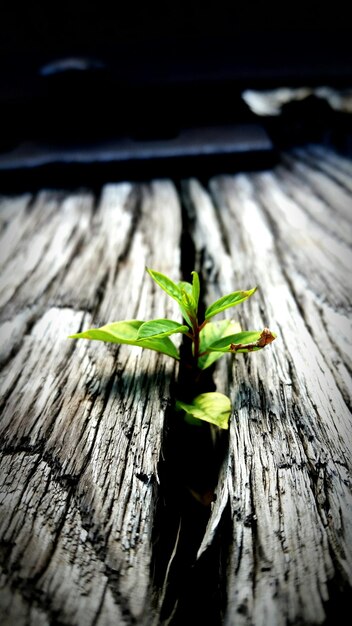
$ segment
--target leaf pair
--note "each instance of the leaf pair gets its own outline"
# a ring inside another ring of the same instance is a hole
[[[111,323],[96,329],[91,329],[84,332],[71,335],[69,338],[77,339],[82,338],[90,340],[96,340],[113,343],[133,345],[152,350],[165,354],[175,359],[179,360],[179,352],[173,342],[169,339],[168,334],[172,334],[172,332],[181,332],[177,330],[160,332],[153,336],[148,335],[143,335],[143,327],[147,324],[152,324],[153,322],[146,322],[134,320]],[[168,320],[157,320],[155,322],[171,322]],[[178,328],[181,326],[175,322],[171,324],[177,324]],[[187,328],[184,325],[180,328]],[[164,329],[166,325],[161,325]]]
[[[153,280],[171,297],[177,301],[184,319],[188,322],[191,327],[196,323],[200,291],[200,283],[198,273],[194,271],[192,273],[192,284],[188,282],[184,281],[177,283],[173,282],[171,279],[157,271],[147,268],[147,271]]]
[[[192,271],[192,284],[188,282],[184,281],[176,283],[166,276],[156,271],[147,268],[148,273],[153,279],[167,294],[178,302],[182,313],[185,320],[192,326],[197,319],[200,290],[200,283],[197,271]],[[209,320],[216,315],[228,308],[233,307],[247,300],[256,290],[256,288],[246,291],[237,291],[224,296],[217,300],[206,309],[205,316],[205,321]]]

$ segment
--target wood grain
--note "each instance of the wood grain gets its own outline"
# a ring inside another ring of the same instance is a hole
[[[223,312],[249,330],[268,327],[279,335],[275,343],[258,353],[228,357],[218,361],[213,375],[217,390],[230,395],[233,407],[229,433],[229,449],[223,463],[207,529],[196,550],[200,564],[221,540],[222,582],[226,599],[220,622],[230,626],[278,626],[344,623],[338,608],[346,606],[352,584],[352,529],[351,240],[351,160],[313,145],[282,154],[277,166],[270,171],[218,176],[205,185],[195,179],[185,180],[180,191],[172,181],[153,181],[147,184],[108,184],[97,198],[89,189],[72,192],[42,190],[36,194],[0,198],[0,375],[1,397],[0,446],[0,622],[6,626],[45,626],[58,623],[67,626],[102,626],[162,623],[159,612],[169,581],[157,590],[154,585],[154,538],[169,530],[155,528],[155,508],[161,504],[158,470],[177,368],[167,357],[133,347],[67,340],[69,334],[116,320],[169,317],[180,320],[175,304],[145,274],[146,265],[179,279],[192,246],[205,288],[205,305],[231,291],[259,286],[255,295],[239,307]],[[170,552],[164,562],[178,561]],[[169,543],[177,552],[177,536]]]
[[[230,453],[221,476],[219,486],[220,497],[208,525],[209,539],[215,534],[220,512],[226,507],[226,491],[231,508],[233,530],[228,582],[227,624],[319,624],[327,620],[326,605],[331,597],[331,588],[340,591],[351,587],[352,565],[351,450],[352,446],[350,356],[352,336],[350,316],[351,272],[350,228],[346,227],[351,205],[350,197],[339,181],[316,168],[318,157],[299,153],[299,157],[287,154],[273,172],[221,177],[212,180],[207,190],[194,179],[185,188],[194,229],[194,239],[209,281],[208,300],[231,285],[235,289],[259,286],[258,292],[237,311],[243,327],[257,329],[268,326],[279,335],[274,345],[260,353],[236,358],[235,362],[217,373],[218,384],[231,395],[234,407],[230,433]],[[207,547],[206,539],[199,553]]]
[[[81,329],[120,319],[173,316],[173,305],[163,292],[156,297],[151,280],[145,280],[145,265],[156,267],[178,279],[180,268],[180,207],[174,186],[167,182],[156,182],[138,189],[128,184],[106,186],[97,202],[89,192],[66,196],[45,191],[35,197],[4,201],[3,226],[0,246],[5,259],[1,282],[2,360],[2,416],[0,430],[2,452],[0,526],[3,579],[1,604],[5,623],[48,624],[56,621],[67,624],[129,624],[145,620],[150,612],[150,585],[151,535],[158,479],[157,467],[174,363],[155,353],[134,348],[68,340],[66,336]]]

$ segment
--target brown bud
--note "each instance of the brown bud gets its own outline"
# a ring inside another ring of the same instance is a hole
[[[264,347],[274,341],[276,337],[268,328],[264,328],[257,343],[257,346],[261,348]]]

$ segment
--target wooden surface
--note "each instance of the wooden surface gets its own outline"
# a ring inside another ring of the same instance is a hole
[[[131,347],[67,340],[67,334],[119,319],[148,319],[167,316],[179,319],[172,300],[155,288],[145,272],[146,264],[179,280],[191,256],[206,282],[205,303],[227,292],[259,286],[257,294],[240,307],[226,312],[248,329],[269,327],[278,334],[277,342],[259,353],[220,360],[213,376],[218,390],[230,395],[233,405],[229,441],[205,535],[197,548],[200,562],[221,535],[223,601],[218,622],[231,625],[333,624],[340,607],[348,604],[352,586],[351,407],[351,254],[352,162],[318,146],[282,155],[274,170],[217,177],[205,185],[196,180],[185,180],[179,188],[171,181],[155,181],[148,184],[108,184],[98,197],[88,190],[72,193],[48,191],[0,199],[1,441],[0,492],[0,624],[33,626],[55,624],[86,626],[173,623],[159,616],[174,556],[171,552],[164,583],[155,589],[154,538],[168,529],[156,527],[155,509],[162,507],[158,470],[178,366],[166,357]],[[177,536],[170,542],[177,552]]]

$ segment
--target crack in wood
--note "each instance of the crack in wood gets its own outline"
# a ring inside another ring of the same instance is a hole
[[[108,185],[96,201],[90,191],[71,195],[48,192],[20,199],[0,199],[0,249],[13,236],[13,249],[6,248],[5,274],[14,273],[14,289],[1,279],[2,319],[6,327],[1,375],[0,548],[3,571],[0,590],[9,623],[30,626],[48,622],[66,626],[149,625],[153,620],[178,625],[186,616],[220,625],[333,624],[337,614],[341,623],[352,581],[351,524],[348,514],[351,501],[350,427],[350,363],[347,331],[338,324],[348,316],[346,296],[347,256],[351,164],[322,150],[309,149],[284,155],[274,172],[221,176],[204,185],[193,179],[176,188],[168,180],[142,185]],[[177,315],[176,308],[144,278],[146,264],[176,278],[179,270],[187,280],[195,266],[207,280],[204,305],[248,281],[261,285],[261,293],[247,303],[239,316],[243,325],[274,325],[280,339],[262,355],[222,361],[214,372],[214,383],[231,397],[234,408],[230,426],[230,443],[221,468],[216,499],[207,512],[194,512],[195,504],[187,489],[180,491],[180,481],[187,485],[188,468],[168,479],[164,476],[202,446],[200,439],[183,432],[176,441],[171,401],[178,392],[172,380],[176,370],[162,357],[133,348],[69,342],[65,336],[100,320]],[[29,259],[27,275],[20,267],[21,254],[29,251],[32,240],[45,256]],[[185,524],[172,559],[181,510]],[[157,587],[167,584],[163,602]],[[339,260],[336,245],[344,246]]]
[[[195,433],[193,428],[181,423],[176,412],[170,407],[167,417],[166,428],[159,465],[160,487],[159,505],[156,511],[156,521],[154,525],[154,550],[153,573],[155,602],[162,623],[173,625],[209,619],[213,625],[220,624],[220,616],[223,611],[223,596],[209,587],[209,579],[221,589],[220,579],[224,574],[219,564],[221,549],[218,539],[222,517],[218,521],[213,532],[212,542],[201,555],[197,554],[203,540],[210,513],[210,506],[198,503],[193,494],[213,489],[217,482],[221,464],[226,455],[225,446],[211,444],[211,427],[205,425]],[[191,271],[197,267],[194,244],[190,234],[189,209],[186,187],[182,187],[183,240],[181,263],[184,280],[189,280]],[[177,398],[215,389],[211,371],[206,374],[199,390],[192,381],[189,373],[181,368],[174,394]],[[209,595],[212,602],[202,602],[202,594]],[[199,302],[199,309],[205,311],[205,302]],[[184,341],[181,350],[185,350]],[[193,442],[187,444],[187,438]]]

